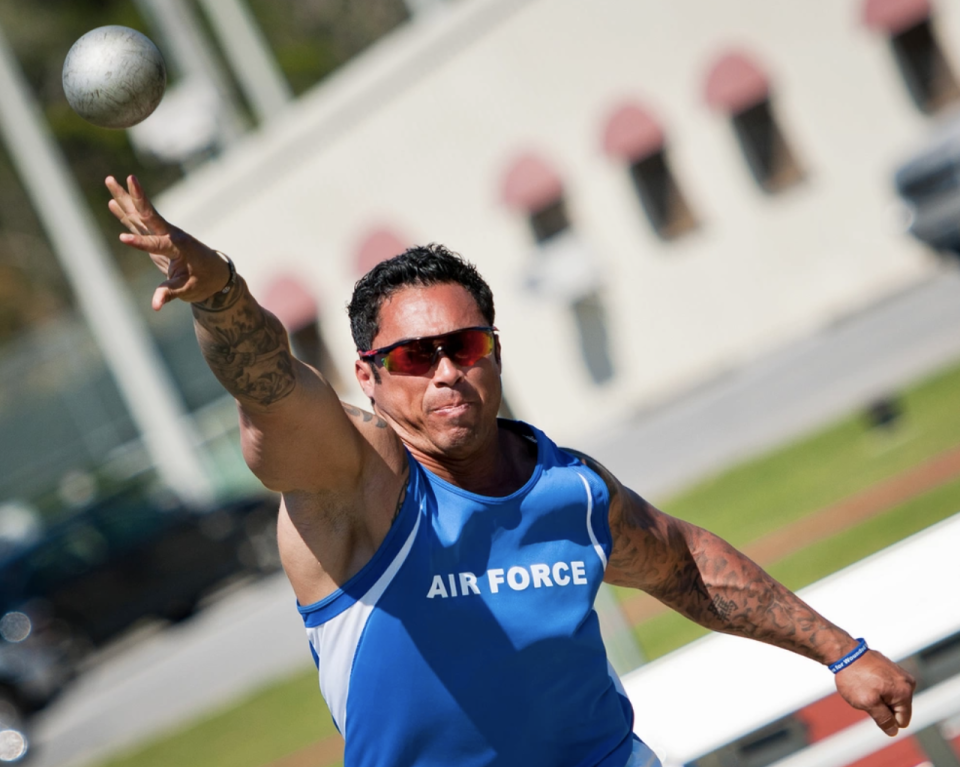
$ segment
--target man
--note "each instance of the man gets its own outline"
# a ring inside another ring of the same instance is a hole
[[[601,581],[643,589],[704,626],[776,645],[833,667],[839,693],[891,736],[909,723],[914,680],[902,669],[822,617],[733,548],[708,532],[658,511],[587,456],[559,449],[544,434],[526,424],[499,420],[501,356],[491,291],[473,267],[439,246],[416,248],[377,266],[357,284],[348,312],[359,355],[354,371],[374,413],[342,404],[319,372],[293,358],[282,324],[254,301],[229,259],[161,219],[132,176],[125,187],[108,177],[111,211],[132,232],[120,240],[149,254],[166,277],[153,296],[154,310],[177,298],[191,303],[200,347],[210,367],[238,403],[244,458],[265,486],[282,493],[278,535],[282,559],[304,618],[325,698],[345,741],[346,765],[659,765],[656,756],[632,735],[632,710],[607,662],[592,604]]]

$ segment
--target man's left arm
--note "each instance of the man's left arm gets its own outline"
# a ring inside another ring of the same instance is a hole
[[[765,642],[792,651],[825,665],[836,662],[857,647],[857,641],[848,633],[826,619],[730,544],[706,530],[663,513],[624,486],[603,467],[585,455],[578,456],[604,479],[611,492],[609,521],[612,537],[612,549],[605,575],[607,583],[641,589],[697,623],[712,630]],[[838,692],[851,706],[867,712],[884,732],[891,736],[909,724],[915,681],[907,672],[878,652],[870,650],[834,676]]]

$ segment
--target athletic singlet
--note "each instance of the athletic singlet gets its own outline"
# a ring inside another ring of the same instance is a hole
[[[538,455],[535,470],[523,487],[507,497],[486,497],[467,492],[434,475],[409,456],[410,474],[405,500],[389,533],[369,563],[334,594],[300,609],[318,670],[321,692],[345,741],[345,767],[472,767],[476,765],[601,767],[659,764],[654,755],[632,735],[633,711],[607,659],[593,605],[612,544],[607,518],[609,495],[603,480],[537,430],[527,426],[536,438]]]

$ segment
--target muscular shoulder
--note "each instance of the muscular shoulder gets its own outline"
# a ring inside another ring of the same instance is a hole
[[[301,604],[312,603],[332,592],[363,568],[376,552],[389,531],[405,492],[409,467],[402,444],[394,431],[378,416],[341,401],[340,407],[354,434],[359,434],[358,469],[340,485],[326,487],[290,488],[284,490],[278,530],[278,540],[284,568]],[[324,454],[303,457],[315,461],[325,461]]]
[[[608,519],[613,546],[605,576],[605,581],[616,584],[644,588],[648,580],[658,576],[654,564],[660,557],[655,554],[669,537],[669,517],[661,512],[634,491],[626,487],[599,461],[580,451],[564,447],[564,451],[574,456],[603,479],[610,495]]]
[[[341,401],[341,405],[350,422],[376,454],[394,471],[399,471],[404,468],[406,461],[405,452],[400,438],[384,419],[378,415],[369,411]]]
[[[621,493],[622,487],[616,477],[597,460],[583,452],[572,448],[562,447],[562,451],[576,458],[585,466],[600,476],[610,493],[611,501]]]
[[[251,410],[241,404],[240,415],[242,444],[246,462],[265,486],[278,492],[304,491],[317,493],[332,491],[345,495],[355,493],[369,478],[369,470],[376,472],[385,467],[394,473],[402,467],[404,454],[399,438],[383,421],[372,414],[343,403],[314,369],[297,361],[294,366],[296,373],[296,385],[290,395],[268,410]]]
[[[401,471],[380,474],[363,484],[359,497],[346,497],[330,492],[313,493],[293,492],[283,494],[278,524],[278,542],[283,566],[300,604],[311,604],[334,592],[366,566],[379,549],[397,518],[406,495],[410,464],[405,463]]]

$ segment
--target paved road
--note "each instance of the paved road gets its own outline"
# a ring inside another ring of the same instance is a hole
[[[34,757],[30,767],[68,767],[85,764],[174,726],[287,673],[309,668],[312,664],[302,623],[295,609],[295,598],[283,574],[278,574],[234,590],[182,624],[131,638],[126,647],[115,648],[112,655],[86,673],[48,710],[37,719],[32,736]]]
[[[952,261],[934,278],[750,364],[594,436],[578,447],[591,453],[625,483],[654,500],[686,484],[864,407],[877,398],[897,391],[909,383],[960,358],[960,271]]]
[[[824,331],[731,373],[590,439],[582,445],[624,480],[654,500],[690,481],[827,422],[960,357],[960,272],[950,267],[932,279]],[[35,723],[35,767],[78,767],[193,717],[279,675],[310,666],[306,642],[289,587],[280,575],[237,590],[182,626],[152,634],[115,652],[111,659],[90,671]]]

